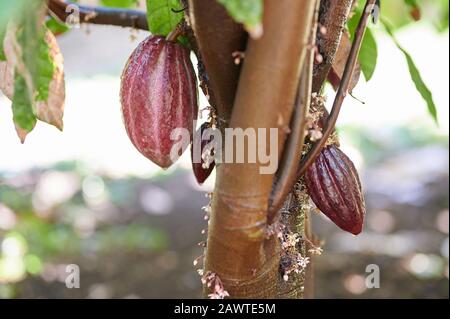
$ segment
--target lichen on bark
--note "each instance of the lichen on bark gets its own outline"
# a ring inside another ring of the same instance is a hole
[[[306,193],[303,181],[299,181],[289,195],[285,202],[284,206],[280,211],[280,218],[279,223],[282,227],[279,227],[283,251],[281,255],[278,283],[278,298],[289,299],[300,299],[311,296],[312,292],[307,289],[306,284],[308,273],[311,269],[311,253],[309,249],[308,231],[309,227],[309,216],[311,209],[309,197]]]

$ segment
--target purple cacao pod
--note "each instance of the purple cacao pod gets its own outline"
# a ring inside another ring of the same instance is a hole
[[[356,235],[361,233],[365,215],[365,205],[358,173],[352,161],[335,145],[331,145],[324,148],[316,160],[307,170],[305,177],[306,186],[309,195],[318,208],[338,226],[342,229]]]
[[[122,74],[120,95],[121,99],[123,118],[127,133],[134,146],[146,157],[156,164],[163,168],[168,168],[173,164],[170,155],[172,147],[179,141],[170,139],[172,131],[177,128],[188,129],[192,141],[193,123],[198,111],[197,79],[189,55],[190,51],[178,43],[169,41],[160,36],[151,36],[141,42],[131,55]]]
[[[191,158],[193,171],[197,181],[199,184],[203,184],[210,175],[213,170],[215,166],[215,160],[209,157],[214,156],[214,150],[207,149],[208,145],[213,142],[214,138],[212,136],[207,140],[203,140],[202,137],[206,129],[210,128],[210,123],[203,123],[202,125],[195,134],[194,143],[201,139],[200,146],[200,156],[195,157],[194,152],[198,150],[192,144],[191,151]]]

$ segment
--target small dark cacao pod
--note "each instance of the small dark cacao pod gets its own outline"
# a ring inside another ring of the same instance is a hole
[[[316,160],[306,171],[305,178],[308,193],[318,208],[338,226],[342,229],[355,235],[359,234],[362,230],[365,214],[365,204],[360,181],[357,170],[351,160],[335,145],[331,145],[324,148]]]
[[[169,41],[160,36],[150,36],[138,45],[130,57],[123,72],[121,82],[121,100],[123,117],[127,133],[135,147],[146,157],[162,168],[167,168],[173,164],[170,155],[172,147],[179,141],[171,140],[171,134],[175,128],[188,129],[192,141],[193,126],[198,110],[197,79],[189,55],[189,50],[178,43]]]
[[[209,147],[215,138],[212,136],[207,140],[203,140],[202,137],[206,129],[210,128],[210,123],[203,123],[201,127],[197,131],[194,138],[194,143],[198,143],[199,140],[201,140],[200,145],[200,151],[193,144],[191,148],[191,158],[193,171],[197,181],[199,184],[203,184],[210,175],[213,170],[215,166],[214,155],[214,147],[210,148]],[[194,152],[199,151],[199,156],[194,156]]]

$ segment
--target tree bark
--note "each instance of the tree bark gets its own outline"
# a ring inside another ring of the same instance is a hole
[[[311,259],[309,251],[310,247],[309,243],[304,239],[308,238],[310,229],[309,212],[309,197],[305,194],[303,194],[298,183],[288,196],[284,206],[281,211],[280,222],[283,226],[283,236],[286,237],[293,234],[298,235],[299,241],[294,247],[290,248],[293,252],[302,254],[301,256]],[[278,298],[287,299],[295,299],[312,298],[313,292],[312,263],[310,262],[300,273],[292,273],[286,281],[283,277],[283,273],[280,273],[278,280]],[[290,255],[282,254],[280,269],[281,272],[286,263],[289,267],[291,263],[295,262]]]
[[[244,51],[247,43],[247,35],[242,26],[238,24],[229,16],[224,7],[215,0],[189,0],[189,18],[192,29],[193,28],[202,61],[206,70],[208,93],[211,103],[216,108],[217,114],[221,121],[221,127],[226,127],[230,118],[238,83],[241,66],[234,63],[233,53],[237,51]]]
[[[326,80],[333,63],[341,38],[343,32],[352,6],[353,0],[321,0],[319,12],[319,22],[317,36],[318,51],[322,57],[322,61],[314,66],[313,79],[313,92],[320,92]]]
[[[289,173],[289,179],[294,179],[297,183],[288,182],[291,188],[288,196],[278,195],[282,198],[285,198],[285,202],[279,214],[279,222],[283,228],[284,236],[293,233],[297,234],[302,241],[297,244],[294,250],[309,259],[309,263],[305,269],[300,273],[295,275],[287,281],[283,278],[282,270],[284,259],[290,259],[282,252],[281,256],[280,273],[278,280],[278,298],[305,299],[312,299],[314,296],[314,277],[313,254],[310,252],[311,246],[305,239],[312,237],[311,222],[309,216],[309,195],[300,196],[299,190],[299,186],[296,174],[297,168],[300,161],[306,135],[304,127],[304,122],[301,126],[302,133],[299,145],[295,149],[296,155],[293,163],[289,163],[285,164],[287,168],[294,171]],[[312,22],[312,30],[310,33],[310,40],[311,48],[307,55],[302,73],[301,82],[298,89],[305,92],[299,91],[299,98],[304,99],[303,111],[305,115],[309,113],[312,91],[312,76],[314,56],[313,44],[316,42],[316,33],[318,21],[318,14],[320,1],[317,0],[315,6],[315,13]],[[277,191],[279,187],[275,187],[273,191]],[[273,219],[269,213],[269,220]],[[276,197],[272,200],[276,203]],[[273,204],[275,208],[279,205]],[[284,157],[283,160],[289,160]]]
[[[279,243],[275,237],[266,238],[266,228],[268,200],[272,187],[274,175],[259,173],[263,163],[232,164],[228,163],[219,166],[217,172],[216,186],[212,202],[212,210],[208,236],[205,266],[205,271],[217,274],[232,298],[273,298],[277,296],[277,284],[279,261]],[[278,128],[278,141],[280,157],[285,141],[298,87],[300,71],[308,48],[308,41],[314,9],[314,0],[301,1],[293,0],[275,1],[265,0],[264,35],[258,40],[250,40],[247,49],[230,123],[230,128],[261,128],[265,129]],[[268,150],[267,141],[263,141]],[[245,159],[249,155],[246,150]]]

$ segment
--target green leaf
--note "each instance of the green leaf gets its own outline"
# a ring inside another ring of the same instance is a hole
[[[429,10],[426,12],[433,12],[433,15],[430,14],[430,19],[433,25],[438,32],[443,32],[448,30],[449,26],[449,4],[448,0],[439,0],[441,1],[437,1],[433,2],[434,6],[435,6],[434,10]],[[431,7],[431,3],[427,4]]]
[[[6,30],[1,30],[0,28],[0,61],[6,61],[6,58],[4,50],[4,44],[3,44],[6,33]]]
[[[101,4],[108,7],[125,8],[129,8],[134,6],[138,4],[138,0],[101,0]]]
[[[14,95],[12,103],[13,119],[15,124],[22,129],[28,132],[32,131],[37,122],[36,117],[33,112],[32,102],[32,98],[29,93],[29,91],[24,78],[16,72],[14,84]]]
[[[420,94],[427,104],[429,113],[438,125],[438,118],[436,106],[434,102],[432,94],[423,80],[418,69],[415,64],[411,56],[401,45],[396,38],[389,24],[386,20],[382,19],[382,22],[387,32],[390,36],[400,51],[402,52],[406,59],[411,77],[412,80],[417,90]]]
[[[374,36],[371,30],[367,28],[364,40],[362,44],[359,56],[360,65],[366,81],[370,81],[375,71],[377,63],[378,54],[378,50],[376,41]]]
[[[246,1],[238,0],[216,0],[220,3],[225,6],[230,15],[236,21],[243,24],[247,30],[252,34],[259,34],[261,27],[263,14],[264,4],[263,0],[244,0]]]
[[[9,61],[15,69],[18,80],[14,79],[13,112],[18,134],[23,142],[27,133],[34,128],[36,118],[62,129],[62,111],[61,106],[64,102],[64,81],[62,65],[62,58],[54,36],[45,26],[44,21],[46,12],[45,1],[41,0],[35,0],[22,10],[21,17],[16,17],[8,30],[8,36],[6,45],[11,45],[11,53],[16,56]],[[27,88],[27,95],[23,92]]]
[[[39,49],[37,57],[37,73],[34,79],[35,88],[37,92],[36,101],[44,101],[48,100],[50,83],[52,79],[55,70],[55,66],[53,61],[50,55],[50,48],[44,37],[42,37],[38,40],[39,42]]]
[[[166,36],[172,31],[183,18],[184,15],[183,12],[179,12],[176,10],[181,10],[182,8],[179,0],[147,0],[147,17],[150,30],[151,34]]]
[[[372,31],[367,28],[362,42],[360,51],[358,59],[360,63],[362,71],[366,80],[366,81],[370,81],[373,76],[374,72],[376,68],[378,56],[378,49],[376,41]],[[348,27],[352,40],[353,38],[359,21],[360,13],[356,13],[348,23]]]
[[[23,62],[32,79],[32,86],[29,90],[37,92],[36,101],[43,101],[47,100],[49,92],[49,86],[52,79],[55,66],[50,56],[50,49],[45,39],[46,27],[40,25],[40,13],[44,4],[43,0],[35,1],[24,10],[16,35],[18,42],[21,47]]]
[[[46,26],[53,34],[57,35],[62,34],[70,30],[70,28],[65,24],[61,23],[54,18],[52,17],[45,22]]]
[[[405,3],[409,6],[413,8],[414,8],[418,7],[418,1],[416,0],[404,0]]]

